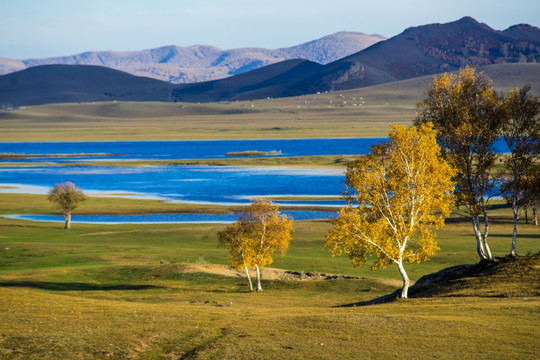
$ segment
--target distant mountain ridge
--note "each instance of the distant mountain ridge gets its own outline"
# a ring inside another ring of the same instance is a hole
[[[107,67],[130,73],[134,75],[150,77],[173,83],[191,83],[219,79],[235,75],[285,60],[296,59],[306,59],[322,64],[326,64],[362,50],[386,38],[379,35],[369,35],[357,32],[339,32],[310,42],[291,47],[275,49],[255,48],[242,48],[227,50],[222,50],[214,46],[200,45],[181,47],[173,45],[152,49],[128,52],[102,51],[87,52],[76,55],[36,59],[19,60],[0,58],[0,75],[22,70],[29,67],[52,64],[77,65],[95,65]]]
[[[465,17],[457,21],[444,24],[433,24],[409,28],[393,38],[379,42],[359,52],[325,65],[312,61],[300,59],[286,60],[222,79],[188,84],[173,84],[143,77],[137,77],[120,71],[94,66],[71,65],[39,66],[0,77],[0,104],[10,104],[16,106],[60,102],[112,100],[206,102],[246,100],[296,96],[320,92],[345,90],[392,82],[457,70],[467,65],[478,67],[509,63],[532,63],[525,68],[529,75],[520,74],[520,78],[537,79],[536,73],[540,72],[540,28],[525,24],[515,25],[503,31],[498,31],[469,17]],[[176,48],[161,48],[161,60],[168,61],[178,56]],[[189,53],[195,58],[202,57],[213,51],[213,47],[205,47]],[[540,87],[540,80],[532,83],[533,88]],[[228,59],[217,58],[216,65]]]
[[[308,72],[302,66],[302,78],[279,80],[282,74],[276,73],[272,76],[273,86],[269,82],[270,75],[264,74],[265,80],[259,81],[255,73],[269,72],[268,68],[254,70],[250,77],[243,76],[244,82],[239,84],[240,76],[204,83],[179,85],[173,92],[173,97],[180,101],[200,101],[243,100],[269,97],[290,96],[363,87],[456,70],[467,65],[478,67],[492,64],[526,62],[540,62],[540,29],[526,24],[515,25],[503,31],[498,31],[470,17],[465,17],[460,20],[444,24],[432,24],[409,28],[400,34],[387,40],[379,42],[357,53],[323,66],[311,66]],[[280,95],[279,88],[283,86],[283,81],[287,82],[286,94]],[[232,88],[238,89],[233,93]]]

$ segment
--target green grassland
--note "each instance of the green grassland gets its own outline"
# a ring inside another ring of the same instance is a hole
[[[342,307],[378,298],[400,288],[400,276],[394,267],[371,271],[368,265],[353,269],[347,257],[331,257],[321,246],[331,225],[325,220],[295,221],[290,250],[263,271],[263,293],[248,293],[245,277],[228,269],[226,249],[218,246],[216,233],[226,225],[216,224],[91,225],[74,223],[72,230],[64,230],[62,224],[0,218],[0,359],[435,359],[533,359],[540,352],[540,282],[537,255],[528,267],[513,268],[495,276],[466,279],[428,296],[373,306]],[[433,78],[427,77],[368,88],[282,99],[206,104],[164,103],[112,103],[47,105],[0,112],[0,141],[57,141],[344,137],[387,136],[389,124],[410,124],[415,116],[415,105]],[[413,280],[452,266],[478,263],[471,224],[458,215],[458,208],[438,234],[439,252],[430,261],[405,267]],[[112,197],[91,197],[74,213],[83,214],[139,214],[172,212],[209,212],[219,214],[237,210],[229,207],[180,204]],[[353,156],[254,158],[152,162],[114,162],[98,165],[199,164],[246,166],[298,166],[342,168]],[[529,83],[540,84],[538,63],[491,66],[489,74],[500,92]],[[511,212],[507,205],[497,201],[491,211],[490,245],[495,256],[502,257],[509,253],[512,228]],[[0,214],[50,214],[56,212],[44,195],[0,194]],[[519,227],[518,255],[537,254],[540,249],[540,229],[524,222]],[[344,275],[334,280],[325,280],[325,274]],[[286,270],[301,275],[292,277]]]
[[[339,307],[373,299],[391,292],[400,286],[399,275],[394,267],[373,271],[367,266],[354,270],[346,257],[332,258],[321,246],[330,225],[325,221],[297,221],[290,248],[285,256],[276,258],[271,267],[306,274],[337,274],[353,276],[357,279],[317,280],[293,280],[284,276],[271,276],[273,269],[264,271],[263,293],[248,293],[244,277],[227,273],[225,248],[218,247],[216,233],[226,225],[210,224],[102,225],[74,224],[72,230],[63,230],[62,224],[24,221],[0,218],[0,358],[5,359],[171,359],[268,359],[380,358],[445,359],[465,358],[486,359],[528,359],[534,357],[540,346],[538,338],[540,304],[537,266],[531,280],[515,285],[510,294],[504,282],[491,284],[490,292],[464,291],[465,286],[440,296],[412,299],[382,305],[362,307]],[[454,214],[439,234],[440,251],[431,261],[406,267],[412,279],[455,265],[478,262],[470,224]],[[155,212],[175,205],[145,200],[92,198],[79,209],[85,213],[114,213]],[[492,211],[491,247],[496,256],[505,256],[510,246],[511,222],[509,208],[499,202]],[[49,213],[53,210],[42,195],[0,194],[1,213]],[[517,251],[522,254],[539,252],[540,233],[536,226],[522,224]]]

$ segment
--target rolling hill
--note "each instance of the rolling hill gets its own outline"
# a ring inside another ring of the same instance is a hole
[[[296,59],[305,59],[322,64],[326,64],[362,50],[386,38],[379,35],[369,35],[357,32],[340,32],[312,41],[291,47],[275,49],[255,48],[243,48],[223,50],[213,46],[201,45],[182,47],[172,45],[158,48],[132,52],[98,51],[87,52],[75,55],[48,58],[19,60],[0,58],[0,75],[22,70],[29,67],[53,64],[76,65],[94,65],[107,67],[123,71],[138,76],[144,76],[174,83],[191,83],[218,79],[231,76],[285,60]]]
[[[86,102],[120,100],[129,101],[171,101],[170,93],[174,85],[154,79],[134,76],[120,71],[98,66],[79,65],[75,66],[65,65],[45,65],[27,69],[11,74],[0,76],[0,106],[38,105],[52,103]]]

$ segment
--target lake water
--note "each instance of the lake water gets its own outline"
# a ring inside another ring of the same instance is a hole
[[[16,160],[8,159],[0,160],[4,163],[17,161],[43,164],[17,167],[0,167],[0,192],[11,192],[45,194],[54,184],[71,181],[90,195],[105,196],[120,196],[147,199],[160,199],[165,201],[185,203],[230,205],[248,204],[253,197],[286,197],[299,200],[276,201],[279,205],[300,206],[341,206],[345,202],[317,200],[317,197],[339,197],[344,189],[344,172],[338,170],[293,168],[287,167],[242,167],[187,165],[169,165],[130,167],[99,166],[99,160],[147,160],[224,158],[228,152],[259,151],[281,151],[282,156],[368,154],[370,146],[383,140],[382,138],[354,138],[347,139],[238,140],[194,141],[130,141],[108,142],[6,142],[0,143],[0,153],[25,154],[59,154],[76,155],[76,158],[51,158],[43,157]],[[96,161],[96,157],[87,154],[113,154],[102,156],[91,166],[65,166],[65,162],[82,161]],[[307,213],[294,217],[314,216],[327,219],[328,213]],[[161,215],[161,219],[138,219],[137,222],[170,221]],[[186,222],[190,219],[176,217],[175,221]],[[191,220],[212,221],[207,219],[196,219],[193,214]],[[214,221],[226,221],[214,217]],[[110,222],[119,221],[111,218]]]
[[[55,158],[33,158],[16,161],[31,162],[41,161],[46,162],[71,162],[75,160],[95,160],[95,157],[89,157],[84,154],[111,154],[102,158],[106,160],[144,160],[191,159],[225,158],[228,152],[259,151],[269,152],[273,150],[282,152],[282,156],[333,155],[363,154],[368,152],[370,146],[380,142],[384,138],[347,138],[345,139],[293,139],[237,140],[178,141],[127,141],[103,142],[0,142],[0,153],[31,154],[81,154],[74,158],[61,159]]]
[[[136,224],[181,223],[232,223],[235,219],[235,214],[224,214],[220,215],[210,214],[191,214],[158,214],[136,215],[118,215],[114,216],[88,215],[76,215],[72,216],[72,223],[101,224]],[[281,213],[294,220],[319,219],[326,219],[336,217],[337,213],[333,212],[290,210],[288,211],[281,211]],[[5,215],[6,218],[48,222],[53,222],[62,223],[65,221],[63,216],[51,215]]]
[[[383,139],[351,139],[240,140],[198,141],[131,141],[109,142],[65,142],[43,143],[38,142],[12,143],[0,143],[0,153],[25,154],[53,154],[76,155],[68,158],[55,158],[43,157],[16,160],[6,159],[0,162],[31,162],[44,164],[20,167],[0,167],[0,192],[12,192],[45,194],[54,184],[71,181],[90,195],[107,196],[120,196],[147,199],[159,199],[172,202],[229,205],[248,204],[252,198],[265,197],[313,198],[295,201],[277,201],[280,205],[301,206],[311,205],[324,206],[343,206],[343,201],[331,201],[317,200],[317,197],[339,197],[343,189],[344,175],[342,171],[306,169],[283,167],[241,167],[186,165],[127,167],[99,166],[99,160],[156,160],[173,159],[224,158],[228,152],[259,151],[280,151],[282,156],[360,154],[368,152],[370,146]],[[72,219],[75,221],[107,223],[184,222],[231,222],[235,215],[220,216],[205,214],[160,214],[140,216]],[[288,214],[295,219],[328,218],[331,213],[298,211]],[[97,158],[95,166],[66,166],[62,163],[77,161],[95,161],[96,157],[87,154],[111,154]],[[61,217],[56,218],[33,216],[24,218],[43,221],[62,221]]]
[[[126,197],[149,199],[159,199],[172,202],[229,205],[247,204],[253,197],[278,196],[339,196],[343,188],[344,172],[332,170],[315,170],[278,167],[246,167],[166,165],[159,166],[125,167],[84,166],[41,166],[0,168],[0,184],[7,188],[0,188],[0,192],[46,193],[54,184],[71,181],[90,195],[120,195]],[[281,204],[300,205],[325,205],[338,204],[340,202],[314,201],[282,201]]]

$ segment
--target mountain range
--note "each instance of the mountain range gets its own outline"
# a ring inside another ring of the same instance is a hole
[[[444,24],[433,24],[409,28],[400,34],[387,40],[379,42],[359,52],[326,65],[321,65],[305,60],[292,60],[257,69],[247,73],[216,81],[179,85],[173,92],[173,98],[179,101],[198,101],[243,100],[270,97],[290,96],[363,87],[456,70],[467,65],[477,67],[501,63],[540,62],[540,29],[526,24],[515,25],[503,31],[498,31],[470,17],[465,17],[457,21]]]
[[[197,45],[186,47],[181,47],[172,45],[153,49],[129,52],[101,51],[88,52],[70,56],[20,60],[0,58],[0,75],[6,74],[32,67],[42,65],[60,64],[67,65],[94,65],[107,67],[123,71],[134,75],[149,77],[173,83],[191,83],[219,79],[234,75],[282,61],[301,58],[322,64],[326,64],[362,50],[386,38],[380,35],[369,35],[357,32],[341,32],[292,47],[275,49],[255,48],[240,48],[228,50],[222,50],[216,47],[207,45]]]
[[[504,63],[540,63],[540,28],[525,24],[515,25],[503,31],[496,30],[468,16],[457,21],[444,24],[432,24],[409,28],[400,34],[387,40],[379,41],[363,50],[335,61],[325,64],[304,59],[285,60],[222,79],[195,83],[175,84],[133,75],[104,67],[83,65],[53,65],[37,66],[14,73],[0,76],[0,104],[25,105],[59,102],[116,100],[147,101],[153,100],[164,101],[208,102],[225,100],[230,101],[292,96],[321,92],[351,89],[392,82],[449,71],[454,71],[467,65],[478,67]],[[526,68],[536,72],[540,71],[539,65]]]

